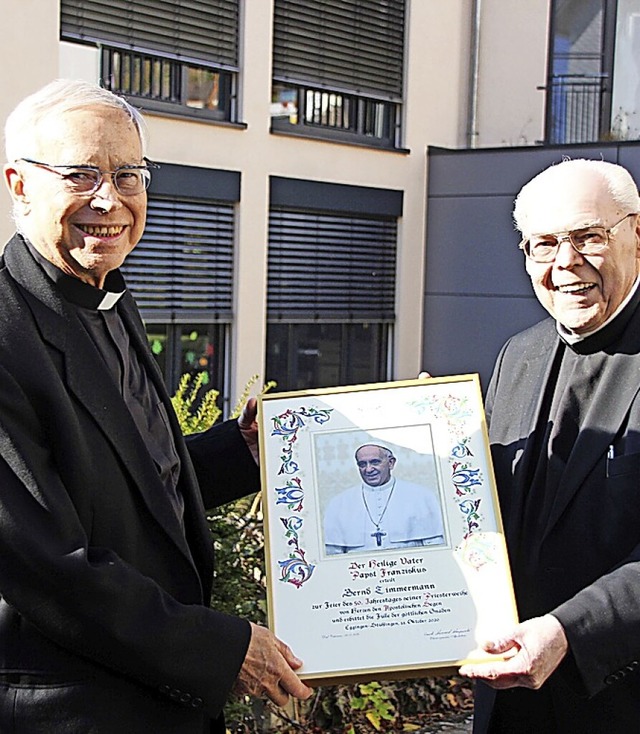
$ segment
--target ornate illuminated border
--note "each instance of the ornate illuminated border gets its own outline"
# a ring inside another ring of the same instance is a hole
[[[472,437],[468,433],[467,423],[473,412],[466,397],[460,397],[449,394],[442,396],[428,396],[421,400],[411,403],[412,407],[428,409],[434,417],[446,423],[448,432],[453,444],[448,457],[451,473],[450,478],[455,496],[455,502],[462,516],[465,530],[463,540],[481,528],[482,515],[479,510],[483,499],[476,497],[476,489],[482,487],[484,479],[480,470],[474,465],[473,454],[469,445]]]
[[[303,407],[297,410],[288,410],[281,414],[272,418],[273,428],[270,435],[282,437],[282,445],[278,475],[289,475],[284,486],[273,488],[277,495],[276,505],[285,505],[291,512],[301,513],[303,509],[305,491],[300,477],[296,476],[299,471],[299,465],[295,458],[295,449],[299,431],[311,420],[319,424],[324,424],[330,420],[332,409],[318,410],[314,408]],[[300,543],[304,519],[298,514],[279,518],[284,527],[284,535],[291,549],[287,558],[277,562],[280,568],[280,580],[300,588],[312,576],[315,566],[306,560],[305,552]]]

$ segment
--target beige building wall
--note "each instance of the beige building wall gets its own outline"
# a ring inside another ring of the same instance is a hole
[[[273,0],[244,0],[239,119],[244,125],[224,125],[146,114],[150,135],[149,157],[161,161],[242,172],[241,199],[237,209],[236,301],[232,351],[231,401],[252,374],[264,375],[266,275],[269,175],[403,190],[405,211],[399,225],[397,297],[397,319],[394,337],[393,379],[411,378],[420,370],[424,252],[426,224],[426,150],[429,145],[457,148],[466,146],[469,111],[469,75],[474,3],[470,0],[408,0],[408,32],[403,150],[395,152],[269,133],[271,46]],[[534,86],[543,82],[546,47],[546,17],[548,0],[483,0],[479,68],[478,145],[531,143],[541,135],[542,95]],[[4,36],[0,67],[0,122],[18,100],[57,76],[98,80],[99,60],[96,48],[58,42],[59,0],[1,0],[4,26],[12,31]],[[5,242],[11,233],[8,195],[3,191],[0,200],[0,238]]]
[[[545,93],[538,88],[546,83],[550,4],[549,0],[476,0],[480,5],[480,41],[476,141],[477,147],[506,147],[538,144],[543,139],[544,125]]]
[[[21,0],[17,3],[10,0],[0,0],[0,16],[3,30],[0,51],[0,121],[3,130],[6,116],[23,97],[51,80],[58,67],[58,16],[58,0]],[[13,229],[10,213],[10,198],[3,183],[0,187],[0,242],[5,243]],[[1,160],[5,159],[3,145]]]

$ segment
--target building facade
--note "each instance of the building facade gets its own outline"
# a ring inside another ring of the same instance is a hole
[[[58,76],[95,81],[124,95],[145,112],[150,136],[149,157],[161,166],[153,175],[146,234],[126,264],[126,276],[141,306],[151,344],[172,389],[182,373],[204,371],[231,405],[252,374],[288,389],[410,378],[429,365],[429,345],[423,344],[425,269],[428,264],[428,148],[468,149],[582,142],[574,136],[635,135],[634,100],[628,61],[634,47],[638,0],[359,0],[31,0],[0,0],[5,33],[0,70],[0,120],[26,95]],[[599,93],[589,92],[596,120],[586,132],[575,132],[570,123],[578,97],[570,87],[577,72],[597,77]],[[12,230],[7,193],[0,194],[0,238],[7,240]]]
[[[504,120],[495,120],[495,130],[509,121],[514,110],[525,111],[511,82],[520,57],[535,54],[537,48],[547,48],[546,61],[539,60],[538,75],[546,74],[545,82],[535,87],[543,117],[536,116],[534,127],[521,116],[522,130],[529,133],[499,140],[489,134],[486,84],[491,47],[500,48],[501,38],[494,35],[488,44],[486,24],[479,23],[481,37],[478,82],[478,125],[476,132],[481,145],[453,150],[449,147],[430,146],[428,153],[428,209],[425,272],[423,362],[433,374],[479,373],[483,387],[487,385],[498,349],[508,337],[547,316],[532,292],[512,218],[513,201],[521,186],[538,172],[566,157],[602,159],[625,166],[640,183],[640,135],[635,123],[640,97],[637,87],[640,35],[640,0],[554,0],[548,4],[548,21],[528,29],[523,24],[502,30],[518,38],[521,48],[502,60],[503,87],[515,96],[513,104],[505,98],[497,108]],[[526,79],[529,91],[534,90],[534,76]],[[486,3],[476,5],[483,19]],[[492,85],[501,84],[496,73]]]

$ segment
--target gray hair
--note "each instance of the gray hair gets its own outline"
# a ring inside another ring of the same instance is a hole
[[[568,174],[574,173],[588,175],[597,175],[604,183],[607,190],[613,201],[620,209],[622,213],[640,213],[640,199],[637,186],[629,172],[622,166],[601,160],[581,159],[566,159],[559,163],[544,170],[524,185],[515,200],[513,216],[516,227],[520,232],[526,235],[531,233],[528,228],[528,218],[535,205],[536,196],[554,182],[561,181]]]
[[[103,88],[98,85],[83,81],[63,79],[59,79],[50,83],[21,101],[10,114],[5,125],[5,149],[8,162],[12,162],[22,157],[31,155],[30,146],[34,145],[37,138],[36,132],[38,125],[49,117],[93,106],[103,106],[122,110],[131,120],[136,128],[140,138],[143,154],[145,153],[147,140],[146,127],[142,114],[124,99]]]

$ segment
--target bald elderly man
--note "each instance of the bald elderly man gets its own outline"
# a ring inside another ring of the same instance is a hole
[[[564,734],[571,732],[619,734],[640,731],[640,388],[640,292],[638,288],[640,253],[640,201],[636,185],[625,168],[602,161],[570,160],[548,168],[523,187],[515,203],[514,218],[521,235],[524,264],[539,302],[550,315],[546,320],[510,339],[499,354],[486,400],[491,446],[521,623],[484,644],[489,652],[505,655],[502,661],[463,666],[461,672],[478,680],[474,726],[475,733]]]

